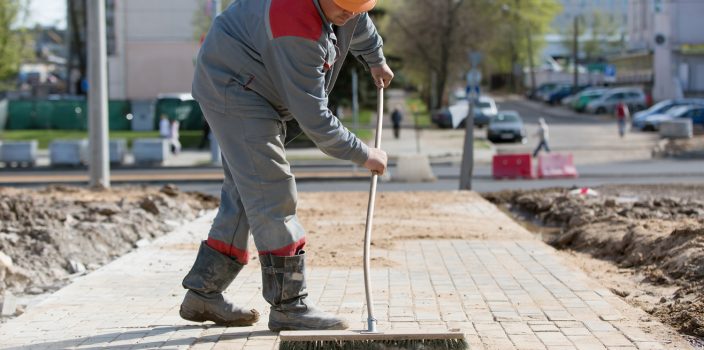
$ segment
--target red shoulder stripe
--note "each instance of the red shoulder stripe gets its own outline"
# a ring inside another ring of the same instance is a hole
[[[285,36],[295,36],[317,41],[322,33],[322,28],[323,22],[312,0],[271,0],[269,16],[269,20],[273,38]]]

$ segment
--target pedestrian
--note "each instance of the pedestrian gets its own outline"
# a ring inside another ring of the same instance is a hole
[[[536,158],[540,150],[544,148],[546,152],[550,153],[549,143],[548,145],[549,139],[549,129],[547,124],[544,118],[539,118],[539,128],[536,134],[540,141],[533,153],[533,157]]]
[[[210,129],[209,125],[206,120],[203,120],[202,130],[201,139],[198,148],[202,150],[203,149],[208,145],[210,138]]]
[[[170,129],[170,138],[171,150],[174,155],[178,155],[181,150],[180,135],[180,122],[175,119],[171,122]]]
[[[615,109],[616,119],[617,119],[618,131],[620,137],[623,138],[625,135],[627,123],[630,118],[630,112],[628,106],[622,102],[617,105]]]
[[[366,63],[377,87],[387,87],[394,76],[382,52],[382,41],[367,12],[375,6],[377,0],[240,0],[235,2],[215,20],[199,52],[193,84],[193,95],[199,103],[222,152],[224,179],[219,210],[191,268],[182,282],[187,291],[180,309],[181,318],[198,322],[211,321],[223,326],[248,326],[258,321],[259,311],[234,305],[221,294],[249,260],[247,243],[250,233],[258,251],[262,274],[262,293],[270,308],[268,326],[271,331],[302,330],[347,329],[347,321],[317,309],[307,296],[305,272],[307,251],[305,232],[297,216],[297,193],[295,180],[285,153],[286,121],[295,119],[310,139],[324,152],[339,159],[349,160],[381,175],[386,171],[387,155],[383,150],[369,147],[341,124],[328,108],[328,98],[348,51]]]
[[[167,115],[163,113],[160,117],[159,128],[159,132],[160,138],[168,140],[172,139],[171,138],[171,128],[169,119]]]
[[[400,131],[401,123],[403,116],[400,110],[400,106],[397,105],[391,114],[391,118],[393,126],[393,131],[395,139],[399,139],[400,135]]]

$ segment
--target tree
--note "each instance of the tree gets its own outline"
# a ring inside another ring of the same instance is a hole
[[[19,66],[26,53],[25,47],[26,35],[26,31],[24,28],[16,29],[12,28],[17,22],[24,11],[23,3],[19,0],[1,0],[0,6],[0,81],[5,82],[14,78],[17,74],[19,70]]]
[[[583,50],[588,61],[600,58],[615,50],[619,50],[623,43],[619,24],[612,15],[607,15],[601,12],[593,12],[589,29],[591,36],[585,41]],[[618,36],[618,41],[613,40]]]
[[[212,19],[213,7],[212,9],[213,1],[211,0],[198,0],[199,5],[197,10],[194,14],[193,20],[194,34],[194,38],[197,40],[201,40],[209,30],[212,23]],[[221,11],[227,8],[234,0],[221,0]]]
[[[578,33],[580,39],[580,49],[583,53],[587,62],[593,62],[609,54],[620,51],[625,45],[621,26],[612,15],[605,14],[599,11],[595,11],[587,16],[580,16],[578,19],[579,26]],[[565,39],[563,43],[566,48],[571,51],[574,43],[574,26],[570,26],[561,32]]]
[[[87,18],[86,13],[87,9],[86,0],[67,0],[68,14],[69,12],[68,21],[69,32],[71,35],[70,41],[69,56],[67,62],[67,68],[69,85],[74,85],[69,87],[69,91],[73,93],[86,93],[82,91],[81,80],[87,76],[87,37],[86,33],[87,23]],[[75,68],[78,73],[77,81],[73,81],[72,74]]]
[[[504,0],[499,2],[501,15],[494,37],[487,50],[491,60],[487,61],[487,69],[493,72],[510,74],[513,87],[515,88],[519,77],[516,73],[516,68],[521,68],[533,61],[540,62],[540,49],[544,43],[544,34],[550,30],[550,24],[554,18],[561,10],[561,5],[556,0]]]
[[[402,58],[407,69],[406,74],[421,87],[426,96],[434,95],[439,99],[444,97],[450,84],[460,80],[469,67],[467,55],[469,51],[483,51],[485,59],[483,69],[511,71],[512,63],[527,59],[528,41],[526,30],[529,26],[534,36],[539,36],[547,31],[548,26],[559,9],[556,0],[389,0],[389,19],[383,28],[388,37],[387,46],[390,52]],[[507,15],[505,10],[508,6],[513,9]],[[433,88],[428,82],[436,80]],[[429,103],[430,108],[438,107]]]

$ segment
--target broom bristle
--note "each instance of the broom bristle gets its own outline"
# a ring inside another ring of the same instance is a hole
[[[464,338],[458,339],[420,339],[398,340],[375,340],[371,339],[367,340],[325,341],[300,341],[282,340],[279,349],[282,350],[355,350],[359,349],[364,350],[466,350],[470,348]]]

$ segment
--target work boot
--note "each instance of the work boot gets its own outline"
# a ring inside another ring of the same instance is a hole
[[[305,251],[300,251],[297,255],[288,257],[279,257],[271,255],[260,256],[260,260],[262,267],[263,297],[271,306],[271,311],[268,326],[271,331],[296,330],[342,330],[348,328],[347,321],[317,309],[307,297],[305,278]]]
[[[222,293],[231,283],[244,266],[232,258],[222,254],[202,242],[194,265],[182,282],[183,287],[188,290],[180,308],[180,315],[183,319],[196,322],[211,321],[218,325],[227,326],[248,326],[258,322],[259,314],[256,309],[247,310],[236,306],[223,297]]]

